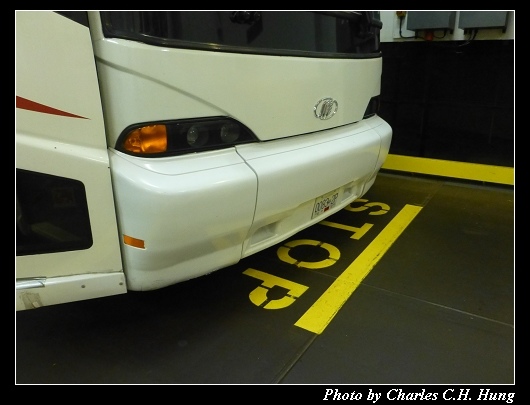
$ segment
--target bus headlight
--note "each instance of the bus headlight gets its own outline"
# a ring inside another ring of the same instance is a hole
[[[256,136],[245,126],[234,119],[223,117],[208,117],[210,118],[191,119],[146,123],[132,125],[125,129],[119,137],[115,149],[128,154],[147,157],[157,157],[170,156],[202,151],[220,149],[257,141]]]

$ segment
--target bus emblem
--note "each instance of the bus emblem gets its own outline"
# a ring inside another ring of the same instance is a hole
[[[314,111],[315,117],[321,120],[326,120],[331,118],[336,112],[338,108],[338,102],[332,98],[324,98],[319,100],[314,107]]]

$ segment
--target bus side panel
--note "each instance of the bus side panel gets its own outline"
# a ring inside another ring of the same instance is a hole
[[[16,309],[18,310],[117,294],[127,292],[121,259],[119,240],[100,96],[89,28],[56,13],[44,11],[16,11],[16,18],[16,213]]]

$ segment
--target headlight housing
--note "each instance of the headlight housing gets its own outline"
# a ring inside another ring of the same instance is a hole
[[[116,149],[127,154],[146,157],[161,157],[179,155],[196,152],[226,148],[245,143],[256,142],[257,138],[246,126],[233,119],[225,117],[213,117],[209,118],[203,118],[144,123],[132,125],[126,128],[119,137],[116,144]]]

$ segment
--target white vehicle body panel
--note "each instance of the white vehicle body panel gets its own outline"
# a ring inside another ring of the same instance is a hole
[[[238,151],[257,174],[259,181],[258,196],[254,220],[244,247],[244,257],[281,241],[306,227],[322,220],[320,217],[312,219],[312,212],[315,198],[341,187],[340,198],[336,206],[326,216],[339,210],[364,194],[374,181],[379,167],[381,136],[368,125],[365,121],[372,121],[381,127],[383,135],[387,136],[390,128],[381,118],[373,117],[362,122],[307,135],[277,141],[273,144],[251,144],[238,147]]]
[[[90,249],[16,257],[16,309],[26,309],[58,303],[125,293],[126,288],[121,259],[119,241],[100,97],[89,29],[51,12],[20,12],[16,14],[16,95],[76,115],[75,117],[39,112],[18,108],[16,112],[16,145],[15,156],[17,168],[80,180],[85,185],[91,216],[93,245]]]
[[[367,97],[378,93],[382,67],[380,59],[324,59],[223,53],[180,49],[165,49],[163,53],[155,47],[143,44],[124,46],[125,40],[102,40],[95,43],[99,74],[103,79],[102,95],[106,110],[113,112],[107,117],[107,128],[110,145],[114,144],[122,130],[132,123],[195,117],[224,116],[232,117],[248,127],[263,141],[303,134],[360,121],[365,111]],[[339,105],[335,116],[328,121],[316,119],[313,110],[318,101],[326,97],[332,97],[337,100]]]
[[[324,216],[329,216],[361,196],[371,186],[387,152],[380,153],[381,138],[387,138],[391,127],[377,116],[360,123],[330,130],[323,133],[285,139],[270,143],[241,145],[236,148],[202,153],[200,157],[191,155],[157,159],[141,159],[116,152],[110,153],[120,228],[124,234],[146,241],[144,249],[123,245],[124,265],[126,269],[128,288],[132,290],[150,290],[202,275],[238,262],[242,258],[271,246],[324,218],[310,218],[315,198],[336,188],[342,188],[340,202]],[[381,136],[372,126],[379,129]]]
[[[204,153],[199,156],[187,155],[176,158],[158,159],[139,159],[116,152],[110,153],[120,228],[122,233],[145,241],[145,249],[124,245],[123,250],[124,265],[127,270],[128,288],[132,290],[150,290],[195,277],[238,262],[241,257],[241,246],[253,219],[256,198],[257,182],[255,174],[232,149]]]
[[[83,118],[65,117],[17,108],[16,147],[17,168],[80,180],[85,185],[94,243],[89,249],[17,257],[17,310],[126,292],[157,289],[218,270],[281,241],[335,213],[368,191],[388,154],[393,131],[379,116],[363,119],[368,101],[379,94],[382,58],[336,59],[246,54],[162,47],[104,36],[98,12],[89,12],[90,29],[52,12],[18,12],[17,17],[17,95],[68,112]],[[238,145],[224,149],[156,158],[140,157],[120,152],[114,147],[122,131],[134,124],[203,117],[228,117],[242,123],[254,133],[258,142]],[[337,204],[318,217],[312,217],[315,199],[334,190],[339,193]],[[327,120],[318,119],[313,111],[319,100],[331,96],[338,104],[337,113]],[[123,242],[126,236],[144,242],[139,248]],[[44,290],[39,299],[33,293]]]

